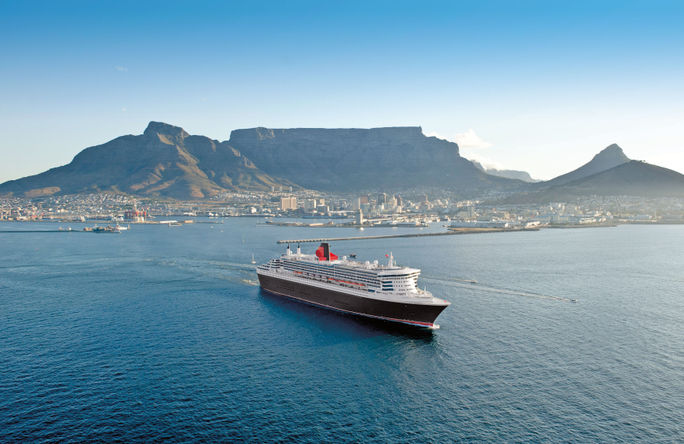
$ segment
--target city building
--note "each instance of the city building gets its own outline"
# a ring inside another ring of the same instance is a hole
[[[292,210],[296,210],[297,208],[297,201],[296,197],[292,196],[293,197],[282,197],[281,200],[280,205],[280,209],[284,211]]]

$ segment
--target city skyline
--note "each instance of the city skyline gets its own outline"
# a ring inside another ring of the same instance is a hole
[[[247,128],[422,126],[424,133],[460,143],[461,155],[493,167],[525,170],[538,179],[549,179],[578,167],[611,143],[618,143],[629,157],[684,172],[684,138],[679,130],[683,116],[684,93],[680,84],[684,69],[682,52],[684,7],[675,2],[580,2],[559,6],[542,2],[506,3],[388,2],[356,3],[206,3],[191,6],[181,2],[70,2],[66,4],[29,2],[0,4],[0,46],[7,62],[0,75],[3,98],[0,183],[68,163],[81,150],[125,134],[140,134],[150,120],[163,121],[218,140],[227,140],[232,129]]]

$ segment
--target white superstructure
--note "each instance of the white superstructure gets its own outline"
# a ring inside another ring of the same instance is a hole
[[[386,266],[374,261],[359,262],[344,257],[340,258],[330,252],[329,244],[323,241],[314,255],[302,254],[300,248],[294,254],[288,246],[286,253],[256,268],[257,273],[262,289],[273,294],[287,297],[324,308],[377,319],[433,329],[440,328],[434,321],[449,304],[447,301],[433,297],[428,291],[419,289],[416,283],[421,270],[396,265],[390,252]]]
[[[351,260],[346,257],[337,258],[333,255],[332,260],[321,260],[319,256],[307,254],[302,254],[299,247],[295,253],[288,248],[283,255],[257,267],[257,272],[271,276],[354,294],[361,296],[384,300],[394,300],[409,299],[413,302],[429,303],[433,301],[445,302],[434,298],[430,292],[418,288],[417,281],[420,274],[420,269],[397,266],[391,254],[386,265],[368,261],[362,262]]]

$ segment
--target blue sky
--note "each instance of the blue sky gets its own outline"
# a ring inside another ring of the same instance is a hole
[[[451,2],[363,1],[130,2],[124,1],[44,2],[0,0],[0,182],[68,163],[80,149],[105,142],[121,134],[140,134],[151,119],[183,126],[188,132],[225,140],[232,129],[258,126],[279,127],[361,127],[421,125],[425,133],[460,142],[462,154],[495,166],[527,170],[536,178],[550,178],[583,164],[602,148],[614,142],[620,144],[628,156],[684,172],[684,2],[483,1]]]

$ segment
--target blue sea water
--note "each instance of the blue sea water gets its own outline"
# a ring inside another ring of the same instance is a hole
[[[220,223],[170,227],[135,225],[120,235],[84,233],[0,233],[0,441],[262,441],[334,442],[577,441],[671,442],[684,440],[684,226],[633,226],[343,242],[332,244],[337,254],[357,253],[360,260],[382,258],[391,250],[399,263],[423,269],[420,285],[453,303],[438,319],[441,329],[433,332],[397,328],[288,301],[260,292],[250,259],[262,262],[283,251],[275,239],[408,232],[415,229],[353,231],[348,229],[265,227],[248,218],[233,218]],[[3,223],[0,230],[55,230],[55,224]]]

